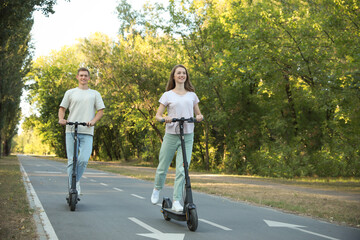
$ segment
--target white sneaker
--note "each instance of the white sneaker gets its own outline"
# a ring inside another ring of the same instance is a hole
[[[152,194],[151,199],[151,203],[155,205],[156,204],[158,203],[159,199],[160,190],[158,190],[154,188]]]
[[[81,181],[76,182],[76,190],[78,191],[78,195],[82,194],[81,193],[80,182]]]
[[[182,212],[183,211],[183,207],[180,203],[179,201],[173,201],[172,210],[176,211],[177,212]]]

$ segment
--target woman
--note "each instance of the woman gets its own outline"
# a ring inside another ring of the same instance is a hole
[[[177,151],[176,162],[176,174],[175,178],[172,209],[179,212],[183,210],[183,207],[180,202],[182,198],[182,191],[184,187],[184,175],[183,160],[179,135],[179,130],[178,123],[172,122],[172,118],[189,118],[194,116],[194,112],[197,121],[202,121],[203,117],[198,106],[199,100],[190,81],[189,75],[187,69],[182,65],[176,65],[172,70],[166,87],[166,91],[159,100],[160,104],[155,118],[159,121],[165,121],[166,125],[165,134],[159,156],[159,164],[156,172],[153,192],[151,198],[152,204],[156,204],[159,200],[159,194],[164,185],[167,172],[176,151]],[[194,123],[190,123],[184,122],[185,144],[188,163],[190,163],[193,144],[194,128]],[[167,108],[168,116],[162,116]]]

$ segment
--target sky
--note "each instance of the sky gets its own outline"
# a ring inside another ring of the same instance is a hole
[[[34,59],[40,56],[47,55],[53,50],[59,50],[66,45],[72,45],[76,43],[76,39],[88,37],[93,33],[100,32],[107,34],[111,38],[116,39],[120,24],[116,12],[116,7],[121,0],[72,0],[68,2],[64,0],[58,0],[58,4],[54,6],[55,13],[50,15],[47,17],[40,12],[34,12],[34,25],[31,32],[34,45],[35,46]],[[127,2],[131,4],[133,8],[137,10],[141,9],[146,2],[155,3],[153,2],[167,3],[167,0],[127,0]]]
[[[47,17],[40,12],[35,12],[33,16],[34,18],[34,24],[31,32],[33,45],[35,49],[33,58],[35,61],[37,57],[49,55],[53,49],[57,51],[64,46],[70,46],[77,43],[77,39],[89,37],[92,33],[101,32],[106,34],[113,39],[117,39],[117,35],[120,24],[116,12],[116,8],[121,0],[71,0],[70,2],[63,0],[58,0],[54,8],[55,13],[51,14]],[[133,9],[140,10],[146,2],[154,3],[157,2],[167,4],[169,0],[126,0],[132,5]],[[35,111],[25,100],[27,92],[24,92],[21,103],[22,113],[25,118]],[[19,129],[20,134],[22,130],[20,124]]]

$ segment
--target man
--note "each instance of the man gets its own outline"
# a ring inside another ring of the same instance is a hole
[[[58,114],[59,120],[59,124],[64,125],[68,122],[86,122],[88,126],[78,126],[78,156],[77,169],[76,186],[79,196],[80,194],[80,180],[85,170],[92,152],[94,128],[95,123],[102,118],[105,106],[100,93],[89,88],[88,83],[90,79],[90,71],[86,68],[79,68],[76,77],[79,83],[78,87],[66,91],[60,106]],[[67,170],[69,178],[69,186],[71,186],[71,178],[73,162],[74,148],[74,126],[66,125],[66,148],[68,161]],[[69,109],[69,115],[67,120],[65,120],[65,115],[66,109]]]

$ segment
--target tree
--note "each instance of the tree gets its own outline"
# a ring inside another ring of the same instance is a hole
[[[29,70],[31,60],[30,43],[30,32],[33,24],[32,13],[36,10],[42,10],[44,14],[53,13],[53,6],[57,0],[29,0],[25,1],[15,0],[4,0],[0,6],[0,83],[0,155],[4,154],[8,156],[11,146],[12,137],[17,133],[16,125],[20,118],[20,110],[19,106],[23,85],[23,78]]]
[[[59,156],[66,157],[65,142],[65,135],[64,128],[58,124],[58,109],[66,90],[76,87],[78,84],[76,78],[77,70],[81,65],[82,59],[82,54],[75,47],[63,47],[61,51],[57,52],[53,52],[50,56],[44,57],[40,57],[34,62],[32,71],[28,74],[27,78],[33,82],[30,88],[30,94],[32,103],[36,105],[39,113],[38,117],[34,116],[34,127],[41,133],[41,137],[52,147],[54,152]]]
[[[25,119],[22,125],[22,133],[14,137],[14,143],[12,147],[12,152],[16,153],[29,154],[47,155],[52,154],[50,147],[41,137],[41,134],[37,128],[35,127],[37,120],[34,116]]]
[[[186,65],[200,101],[200,107],[205,117],[205,123],[197,125],[193,152],[192,167],[214,171],[280,177],[315,176],[360,176],[360,154],[358,150],[360,121],[360,75],[358,69],[360,57],[359,50],[359,11],[357,1],[315,0],[308,1],[256,0],[243,1],[235,0],[213,1],[172,0],[168,7],[147,5],[141,12],[132,11],[124,0],[118,8],[122,23],[118,42],[112,41],[107,36],[97,33],[81,41],[79,45],[64,49],[36,63],[37,67],[33,75],[37,83],[33,93],[40,105],[39,125],[53,147],[60,148],[61,136],[55,134],[60,128],[50,125],[57,122],[56,115],[60,99],[72,78],[66,73],[77,66],[88,66],[91,70],[94,87],[102,93],[106,107],[105,116],[96,128],[94,143],[94,158],[128,161],[135,158],[157,164],[157,156],[164,131],[162,126],[154,122],[154,116],[170,72],[173,66],[180,63]],[[169,18],[161,18],[164,14],[168,14]]]
[[[106,113],[100,124],[102,126],[97,129],[96,138],[101,137],[103,141],[97,141],[102,149],[106,149],[107,155],[110,159],[119,159],[119,157],[128,160],[135,157],[147,160],[155,160],[157,155],[157,150],[159,146],[154,146],[155,138],[162,140],[162,132],[154,121],[154,117],[158,106],[158,96],[162,93],[167,81],[168,75],[178,58],[176,50],[172,48],[171,39],[152,37],[151,35],[143,37],[138,34],[128,34],[127,37],[120,35],[118,43],[112,43],[108,37],[99,34],[92,36],[83,42],[83,50],[86,57],[86,65],[90,67],[92,71],[97,73],[95,81],[98,89],[103,95],[106,107]]]

